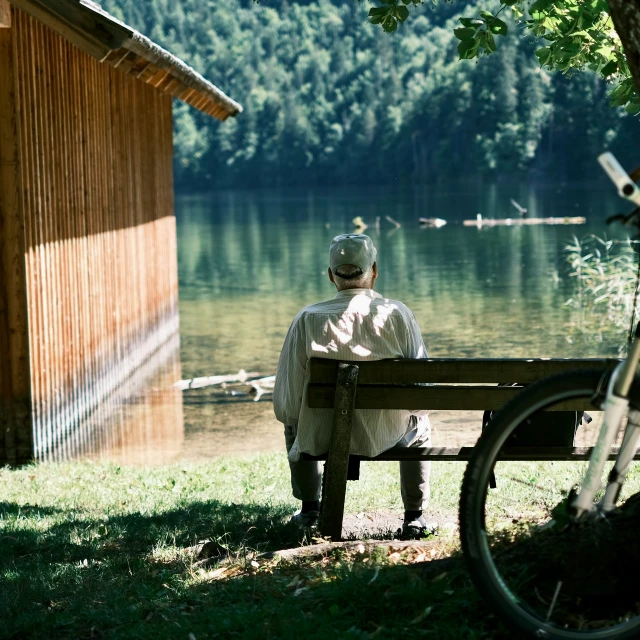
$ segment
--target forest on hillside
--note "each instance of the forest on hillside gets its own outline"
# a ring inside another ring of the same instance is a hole
[[[512,35],[500,42],[498,53],[479,61],[459,61],[453,31],[459,15],[473,15],[491,2],[427,3],[393,34],[386,34],[367,22],[368,3],[351,0],[263,0],[259,5],[249,0],[103,0],[106,9],[186,61],[244,107],[244,113],[222,124],[177,101],[174,106],[175,134],[175,170],[177,186],[203,189],[242,186],[296,186],[428,182],[463,177],[501,178],[524,174],[535,180],[573,180],[593,176],[596,155],[608,147],[630,166],[640,163],[632,151],[640,146],[640,121],[609,106],[608,87],[589,72],[570,76],[542,71],[533,53],[534,43],[511,24]]]

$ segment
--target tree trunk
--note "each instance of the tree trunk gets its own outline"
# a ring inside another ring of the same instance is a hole
[[[640,0],[609,0],[609,7],[614,26],[621,40],[634,83],[639,94],[640,94]]]

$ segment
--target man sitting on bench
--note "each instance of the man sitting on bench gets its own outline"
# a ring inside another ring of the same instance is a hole
[[[385,298],[372,290],[378,274],[375,248],[369,236],[358,234],[346,234],[334,237],[330,247],[328,277],[339,291],[334,298],[305,307],[296,315],[290,327],[279,359],[273,396],[276,418],[283,423],[294,497],[302,501],[301,509],[294,514],[291,520],[301,526],[312,526],[319,516],[322,478],[320,462],[299,460],[302,452],[318,455],[328,452],[333,412],[329,409],[309,409],[306,398],[307,364],[309,357],[321,357],[338,360],[378,360],[390,358],[427,358],[426,350],[416,318],[403,303]],[[395,446],[430,446],[430,424],[426,411],[385,410],[375,411],[355,410],[350,453],[373,457]],[[401,496],[405,506],[403,532],[406,537],[424,536],[427,526],[422,513],[428,502],[430,462],[406,461],[400,463]]]

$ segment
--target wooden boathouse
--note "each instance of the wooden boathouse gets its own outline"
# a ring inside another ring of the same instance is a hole
[[[221,120],[239,113],[242,107],[169,52],[87,0],[0,0],[0,464],[19,464],[32,459],[60,459],[75,454],[92,435],[87,431],[97,408],[167,343],[176,340],[178,331],[176,229],[173,205],[172,158],[172,97],[179,99]]]

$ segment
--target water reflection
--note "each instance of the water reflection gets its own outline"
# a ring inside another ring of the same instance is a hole
[[[244,368],[267,376],[275,372],[279,352],[291,320],[303,306],[330,298],[336,293],[326,276],[329,243],[336,234],[353,231],[352,218],[361,216],[378,250],[379,277],[375,288],[385,296],[405,302],[417,315],[430,356],[441,357],[588,357],[617,355],[617,344],[588,342],[579,330],[580,313],[563,305],[573,292],[562,250],[575,235],[622,233],[605,227],[604,219],[619,208],[617,196],[603,180],[602,188],[581,185],[537,189],[526,184],[500,185],[465,184],[442,188],[226,192],[203,196],[177,196],[182,362],[184,378],[225,374]],[[269,401],[223,402],[208,391],[210,402],[196,402],[193,391],[185,402],[185,458],[280,449],[283,445],[280,425],[275,421]],[[513,217],[512,197],[534,217],[586,215],[587,225],[474,228],[463,227],[460,221],[477,217]],[[434,420],[435,427],[450,445],[473,443],[482,420],[451,413]],[[418,217],[443,218],[449,223],[440,229],[420,228]],[[389,215],[403,226],[389,236],[395,226],[384,220]],[[380,217],[380,230],[374,227],[375,218]]]
[[[171,385],[182,378],[228,374],[243,369],[265,376],[273,375],[288,326],[301,307],[332,297],[336,292],[326,276],[329,243],[336,234],[351,231],[353,217],[362,217],[378,249],[379,277],[375,289],[389,298],[404,301],[416,314],[430,355],[437,357],[586,357],[617,355],[617,344],[587,342],[579,330],[580,313],[563,305],[573,292],[562,250],[574,235],[617,233],[604,227],[604,219],[619,208],[617,197],[606,184],[601,190],[576,187],[536,189],[526,185],[470,185],[447,188],[230,192],[176,198],[180,292],[180,358],[177,342],[153,358],[124,389],[90,417],[91,447],[75,453],[139,464],[161,463],[176,459],[199,460],[227,454],[242,455],[284,449],[281,425],[275,421],[268,393],[258,402],[252,402],[249,386],[179,390]],[[481,413],[432,412],[435,447],[472,445],[480,432]],[[461,226],[464,219],[513,216],[512,197],[536,217],[586,215],[588,223],[580,227],[546,226],[471,228]],[[441,228],[420,228],[419,217],[443,218],[449,223]],[[402,226],[391,234],[396,227],[384,219],[389,215]],[[372,224],[380,217],[380,229]]]
[[[380,232],[368,228],[377,246],[380,275],[376,288],[387,297],[402,300],[415,311],[433,355],[510,355],[516,347],[521,355],[561,355],[572,355],[581,349],[565,339],[565,325],[576,319],[563,306],[570,289],[561,250],[574,233],[607,232],[603,220],[618,204],[610,189],[590,194],[578,188],[559,193],[520,186],[481,188],[477,186],[454,192],[427,190],[383,192],[348,190],[324,193],[272,192],[225,193],[209,198],[177,198],[183,366],[187,377],[237,371],[239,367],[272,371],[290,319],[305,305],[334,295],[326,276],[327,248],[334,234],[351,230],[351,220],[358,214],[366,221],[390,212],[403,226],[389,239],[383,222]],[[455,224],[479,211],[512,216],[511,195],[534,215],[561,215],[579,210],[590,222],[582,227],[498,227],[479,230]],[[417,218],[424,215],[448,219],[450,224],[440,229],[420,229]]]
[[[179,338],[177,334],[159,350],[85,420],[84,430],[88,437],[76,455],[128,464],[162,464],[172,462],[181,456],[184,439],[184,429],[182,392],[173,386],[181,377]]]

